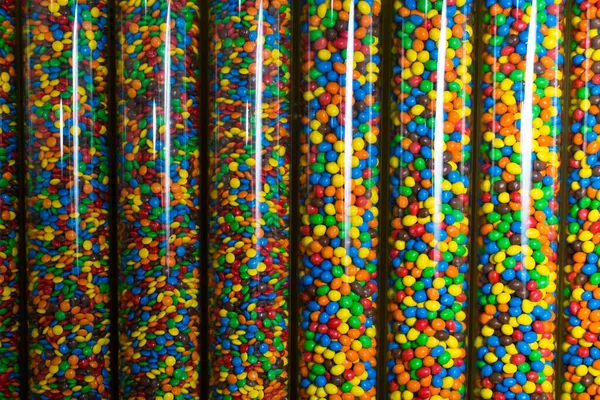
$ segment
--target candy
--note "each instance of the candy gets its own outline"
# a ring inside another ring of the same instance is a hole
[[[199,11],[196,2],[184,0],[148,0],[133,2],[121,0],[117,8],[117,31],[119,35],[117,79],[120,85],[118,93],[119,163],[119,206],[120,380],[120,398],[150,398],[176,400],[201,398],[199,391],[199,248],[199,113],[198,84],[199,68]]]
[[[211,128],[210,153],[210,254],[211,264],[209,288],[210,342],[210,395],[215,399],[288,399],[288,355],[289,237],[290,141],[289,137],[290,21],[289,0],[212,0],[210,4],[211,40],[210,56],[212,73],[210,85]]]
[[[465,398],[466,382],[466,324],[469,233],[469,205],[471,157],[472,70],[473,0],[447,1],[398,1],[394,3],[394,23],[392,99],[391,192],[391,271],[388,296],[388,312],[390,317],[388,337],[387,382],[391,400],[440,398],[457,400]]]
[[[571,80],[569,155],[567,180],[569,191],[569,211],[566,216],[567,222],[567,264],[565,268],[565,296],[564,313],[566,333],[562,343],[563,379],[563,399],[586,400],[594,399],[599,395],[597,377],[600,373],[600,342],[598,338],[600,331],[600,274],[598,270],[600,250],[597,246],[600,238],[600,197],[597,192],[600,187],[600,143],[598,119],[600,112],[600,58],[595,50],[600,49],[600,38],[597,33],[600,26],[600,10],[597,3],[584,0],[576,0],[572,6],[571,26],[573,34]]]
[[[305,104],[302,118],[300,175],[301,257],[299,285],[300,301],[300,379],[299,384],[302,399],[376,399],[376,327],[378,287],[379,195],[379,182],[380,64],[379,45],[381,0],[304,0],[301,27],[303,81],[301,87]]]
[[[563,85],[563,20],[564,0],[486,0],[483,15],[484,28],[483,81],[481,86],[483,97],[479,208],[480,223],[477,297],[479,305],[478,321],[481,327],[475,340],[477,376],[475,395],[478,399],[551,400],[554,395],[557,266],[558,236],[558,202]]]
[[[17,128],[16,111],[17,103],[15,57],[15,4],[13,0],[8,0],[0,4],[0,23],[2,30],[0,45],[0,171],[1,175],[0,182],[0,344],[0,398],[19,398],[19,343],[23,335],[19,330],[19,299],[18,242],[18,223],[17,219],[18,207],[17,152]]]
[[[106,98],[108,73],[106,55],[107,7],[105,1],[63,0],[53,2],[30,0],[24,2],[25,72],[25,139],[27,171],[27,232],[30,390],[32,399],[102,399],[110,396],[109,293],[108,186],[109,182]]]

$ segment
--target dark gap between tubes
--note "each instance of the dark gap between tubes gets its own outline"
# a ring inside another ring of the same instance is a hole
[[[289,280],[290,284],[289,295],[289,333],[288,337],[289,373],[289,394],[291,399],[295,399],[299,395],[298,382],[298,367],[300,349],[298,348],[299,340],[298,332],[299,314],[299,295],[297,290],[299,281],[299,266],[300,260],[298,250],[298,245],[300,241],[298,208],[300,204],[299,193],[299,169],[300,153],[298,149],[300,145],[301,125],[301,113],[297,111],[302,109],[301,91],[298,84],[292,84],[302,80],[301,41],[302,6],[300,1],[296,0],[292,4],[291,27],[292,31],[291,40],[292,52],[291,67],[290,104],[291,132],[290,177],[291,181],[290,188],[290,211],[291,215],[290,222],[290,265]]]
[[[479,275],[477,270],[479,249],[477,243],[479,232],[478,198],[479,190],[479,166],[481,130],[481,107],[473,107],[471,134],[472,151],[471,156],[471,189],[470,198],[471,204],[470,211],[471,215],[469,271],[469,291],[468,306],[469,312],[467,318],[468,323],[467,350],[467,385],[466,399],[475,399],[474,393],[475,383],[477,379],[477,369],[475,365],[476,355],[474,340],[479,331],[478,318],[479,308],[477,294],[477,290],[479,282]],[[481,90],[481,69],[480,58],[483,48],[482,38],[483,30],[482,18],[483,2],[476,2],[472,20],[473,26],[473,53],[472,57],[473,67],[473,103],[477,105],[482,97]]]
[[[569,80],[571,68],[571,44],[572,24],[567,14],[573,5],[572,0],[566,0],[564,14],[564,58],[565,60],[563,78],[563,108],[561,142],[559,154],[561,158],[561,167],[559,205],[559,240],[557,274],[557,284],[556,331],[555,346],[556,364],[554,383],[556,399],[562,398],[562,381],[563,369],[561,344],[564,336],[565,322],[563,316],[565,277],[563,270],[567,262],[567,242],[566,244],[567,228],[566,217],[569,207],[568,201],[570,189],[567,184],[569,152],[568,151],[570,124],[569,125],[570,115],[569,109],[570,99],[570,93]]]
[[[377,353],[377,385],[379,396],[387,399],[387,364],[388,354],[387,347],[388,315],[387,311],[388,307],[388,277],[390,273],[390,264],[388,239],[390,232],[390,150],[389,146],[392,138],[390,112],[391,114],[391,91],[392,67],[395,61],[392,57],[392,39],[396,32],[392,19],[394,11],[393,2],[383,0],[381,12],[380,52],[381,62],[380,101],[381,107],[380,124],[381,128],[380,145],[380,199],[379,251],[380,255],[379,278],[379,298],[377,321],[377,340],[378,344]]]

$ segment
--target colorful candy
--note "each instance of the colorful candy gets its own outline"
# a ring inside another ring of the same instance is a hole
[[[302,116],[300,197],[301,231],[300,301],[300,392],[303,399],[376,399],[376,327],[378,287],[379,187],[380,60],[379,49],[381,0],[304,0],[301,29],[304,112]]]
[[[6,0],[0,4],[0,162],[0,326],[0,397],[5,399],[12,398],[19,398],[19,344],[23,334],[19,332],[19,299],[18,242],[18,223],[17,219],[18,209],[17,150],[17,106],[15,50],[15,21],[16,9],[14,0]]]
[[[109,397],[110,348],[109,285],[108,195],[109,173],[108,163],[106,93],[108,72],[106,57],[107,6],[103,0],[91,1],[59,0],[55,1],[29,0],[23,3],[25,24],[25,143],[27,160],[27,229],[30,391],[33,399],[101,399]]]
[[[569,188],[569,211],[566,216],[567,222],[567,264],[565,268],[565,300],[564,311],[566,335],[562,344],[563,378],[563,399],[590,400],[599,397],[600,371],[600,278],[599,266],[600,244],[600,160],[600,125],[597,120],[600,115],[600,58],[597,51],[600,47],[600,8],[595,1],[577,0],[572,4],[570,20],[573,32],[571,82],[569,154],[569,173],[567,177]]]
[[[558,202],[563,85],[563,14],[565,5],[563,0],[485,0],[483,41],[484,45],[482,87],[483,100],[479,213],[480,218],[479,253],[478,319],[481,327],[475,342],[478,379],[474,395],[479,399],[551,400],[554,396],[557,264],[558,238]]]
[[[145,398],[168,400],[201,399],[199,391],[199,231],[199,113],[199,11],[196,2],[184,0],[148,0],[133,2],[123,0],[118,3],[117,31],[119,35],[117,79],[120,84],[118,93],[119,163],[119,214],[120,372],[120,398],[132,399]]]
[[[433,398],[459,400],[465,397],[466,383],[466,324],[469,233],[469,203],[471,155],[472,71],[473,0],[443,1],[398,1],[394,3],[395,36],[393,44],[392,115],[393,131],[391,153],[391,271],[388,296],[389,327],[388,336],[387,382],[391,400],[429,399]]]
[[[214,399],[288,399],[288,367],[289,225],[289,167],[290,13],[289,0],[212,0],[210,4],[211,32],[212,37],[210,53],[211,66],[210,101],[211,113],[210,160],[210,255],[212,268],[209,273],[210,357],[210,396]]]

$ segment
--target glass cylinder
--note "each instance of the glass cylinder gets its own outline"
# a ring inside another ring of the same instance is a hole
[[[467,303],[469,263],[471,141],[472,115],[473,1],[429,1],[398,1],[394,3],[394,32],[392,50],[392,131],[390,171],[391,217],[391,270],[388,295],[388,337],[387,380],[390,399],[400,400],[408,390],[419,399],[438,397],[446,399],[465,399],[467,355]]]
[[[118,37],[117,56],[118,108],[117,123],[119,135],[118,155],[119,203],[119,260],[120,398],[201,399],[199,389],[199,280],[200,276],[199,207],[200,144],[199,131],[199,10],[196,2],[185,0],[147,0],[132,2],[123,0],[117,3],[117,26]]]
[[[567,182],[569,190],[566,241],[567,262],[565,268],[565,300],[563,316],[565,320],[565,335],[562,339],[563,391],[565,399],[593,399],[598,395],[595,371],[600,368],[600,353],[598,337],[600,333],[600,245],[600,195],[600,163],[598,159],[600,155],[600,107],[600,60],[595,51],[600,48],[600,38],[597,33],[600,26],[600,10],[597,3],[577,0],[572,5],[569,21],[572,31],[570,91],[570,127],[568,149],[568,169]]]
[[[494,1],[486,0],[483,15],[482,95],[483,101],[480,171],[479,215],[480,219],[477,299],[479,304],[478,320],[480,329],[475,340],[477,377],[475,395],[477,399],[513,399],[549,400],[554,398],[555,386],[556,300],[559,220],[558,215],[558,196],[560,177],[560,149],[562,122],[563,72],[564,67],[563,24],[565,0]]]
[[[19,224],[17,219],[19,204],[18,194],[20,185],[17,177],[18,161],[17,91],[16,84],[16,9],[14,0],[6,0],[0,4],[0,23],[1,29],[0,42],[0,191],[0,283],[2,287],[0,291],[0,398],[19,398],[20,383],[19,352],[19,344],[24,336],[20,328],[19,252],[18,254]]]
[[[301,31],[302,56],[301,61],[303,107],[301,119],[300,200],[301,229],[299,294],[300,298],[299,345],[300,353],[300,398],[372,398],[376,397],[377,302],[378,298],[379,186],[380,78],[381,59],[379,53],[381,22],[381,1],[343,1],[303,0]]]
[[[210,213],[209,250],[211,266],[209,273],[209,363],[210,395],[212,399],[288,399],[289,254],[290,152],[290,1],[212,0],[210,4],[210,131]]]
[[[109,285],[109,228],[107,118],[107,5],[103,0],[91,1],[58,0],[54,1],[28,0],[23,2],[24,11],[25,101],[25,130],[27,226],[29,357],[30,392],[32,398],[60,398],[103,399],[109,397],[110,340]]]

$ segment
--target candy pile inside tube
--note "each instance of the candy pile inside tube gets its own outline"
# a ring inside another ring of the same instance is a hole
[[[494,1],[485,0],[484,15],[484,42],[482,86],[483,102],[480,174],[479,212],[480,222],[478,273],[479,333],[475,340],[477,376],[476,398],[484,399],[551,400],[555,390],[556,297],[558,249],[558,200],[562,120],[563,74],[564,63],[563,34],[564,0]]]
[[[389,327],[388,336],[387,382],[391,400],[407,399],[406,393],[413,393],[412,399],[438,398],[457,400],[465,398],[467,357],[466,343],[468,258],[470,217],[469,208],[471,156],[472,71],[473,1],[395,1],[394,6],[394,21],[392,97],[391,197],[391,271],[388,296]]]
[[[109,295],[109,211],[108,192],[109,188],[107,94],[107,4],[103,1],[52,1],[29,0],[24,2],[25,36],[25,133],[27,216],[27,232],[30,391],[32,397],[43,399],[101,399],[109,397],[110,350],[109,341],[110,324]]]
[[[300,317],[300,392],[306,398],[373,399],[376,394],[376,326],[378,291],[379,194],[380,78],[381,59],[379,53],[381,0],[355,1],[304,0],[301,31],[302,53],[302,92],[304,103],[301,138],[300,212],[301,216]]]
[[[191,1],[144,0],[137,2],[120,1],[117,5],[117,27],[119,36],[117,78],[119,83],[118,93],[119,164],[118,169],[119,193],[120,399],[154,398],[166,400],[201,399],[199,388],[199,294],[200,278],[199,207],[200,203],[199,70],[199,12],[197,4]]]
[[[288,0],[255,1],[215,0],[210,2],[211,34],[211,79],[210,86],[211,132],[209,149],[211,189],[210,200],[210,260],[212,268],[209,273],[210,355],[210,395],[215,399],[288,399],[288,360],[289,267],[290,149],[290,20],[291,8]]]

